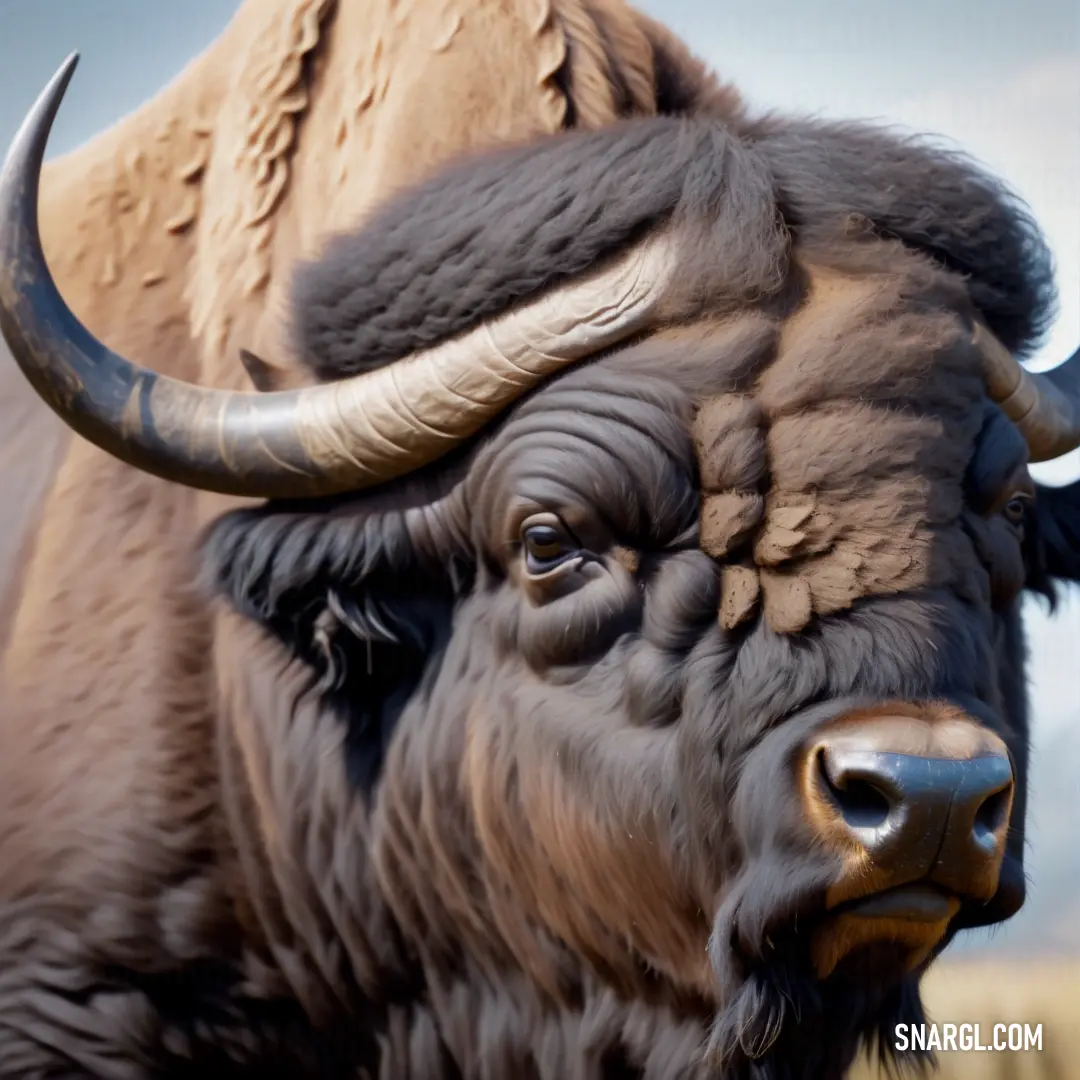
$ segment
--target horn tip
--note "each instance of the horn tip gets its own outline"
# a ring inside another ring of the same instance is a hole
[[[79,63],[81,54],[78,50],[73,50],[62,62],[42,93],[39,100],[43,103],[48,102],[53,106],[50,111],[54,114],[70,82]]]
[[[27,155],[33,159],[43,158],[46,142],[62,100],[80,59],[79,51],[74,51],[65,58],[36,99],[11,143],[5,167],[5,173],[15,159]]]
[[[81,59],[81,54],[79,50],[73,50],[67,55],[58,68],[54,79],[62,81],[64,90],[70,81]]]
[[[42,107],[54,113],[80,61],[81,55],[78,50],[74,50],[63,60],[38,97],[38,108],[31,111],[35,112]]]

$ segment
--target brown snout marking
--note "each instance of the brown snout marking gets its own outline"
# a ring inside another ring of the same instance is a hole
[[[849,713],[816,732],[804,749],[796,772],[805,817],[819,843],[842,856],[842,871],[826,895],[826,909],[834,914],[818,929],[812,948],[815,965],[822,978],[854,947],[873,942],[895,942],[908,952],[911,966],[917,966],[941,939],[963,901],[988,901],[997,889],[1012,806],[1014,779],[1008,751],[1001,738],[955,707],[897,702]]]

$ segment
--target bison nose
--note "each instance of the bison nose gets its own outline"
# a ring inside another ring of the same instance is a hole
[[[855,861],[844,891],[864,892],[868,872],[874,880],[873,892],[924,879],[965,898],[988,900],[996,892],[1013,796],[1013,773],[1006,747],[995,735],[965,717],[874,716],[850,723],[850,718],[817,738],[804,773],[804,799],[820,835]]]

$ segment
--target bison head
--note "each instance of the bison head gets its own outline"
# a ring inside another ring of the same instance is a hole
[[[1078,445],[1076,360],[1041,379],[1016,364],[1046,324],[1052,292],[1047,251],[1023,209],[971,163],[864,127],[775,121],[734,131],[712,120],[657,119],[561,137],[464,161],[398,199],[298,273],[293,305],[297,341],[319,384],[286,394],[228,395],[160,380],[94,343],[52,288],[36,238],[34,176],[68,70],[44,95],[10,157],[1,197],[0,318],[14,353],[44,396],[78,430],[139,467],[197,486],[271,497],[215,521],[204,551],[213,586],[307,671],[303,699],[336,731],[356,806],[331,826],[368,852],[350,864],[369,886],[453,1058],[618,1063],[634,1075],[839,1076],[862,1041],[919,1016],[917,978],[959,929],[1004,920],[1021,906],[1027,734],[1019,596],[1078,575],[1079,491],[1034,485],[1026,464]],[[285,692],[262,666],[263,699]]]

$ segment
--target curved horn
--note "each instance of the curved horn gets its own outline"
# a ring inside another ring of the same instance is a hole
[[[597,273],[546,294],[462,336],[372,372],[331,384],[267,393],[221,391],[190,385],[136,366],[97,341],[68,308],[51,277],[41,246],[37,210],[40,169],[49,132],[78,60],[75,53],[67,59],[34,104],[14,140],[0,179],[0,328],[18,364],[39,394],[72,429],[107,452],[142,470],[185,485],[228,494],[268,498],[325,496],[369,486],[422,467],[459,445],[542,380],[578,360],[623,340],[647,324],[660,299],[673,267],[673,246],[663,232],[624,254]]]
[[[983,358],[985,376],[991,397],[1017,426],[1028,444],[1031,462],[1048,461],[1080,447],[1080,348],[1056,368],[1042,373],[1031,372],[1022,366],[997,337],[980,323],[976,323],[974,338]]]

